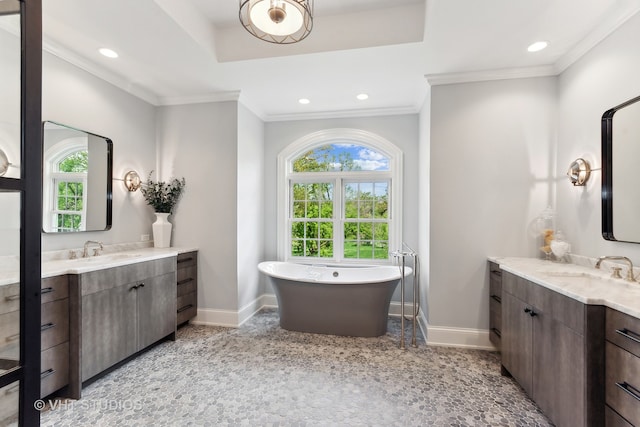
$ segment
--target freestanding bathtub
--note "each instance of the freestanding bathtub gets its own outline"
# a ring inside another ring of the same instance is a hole
[[[387,332],[387,322],[390,300],[401,278],[400,269],[396,266],[352,266],[308,265],[285,262],[269,261],[258,264],[259,270],[270,277],[278,302],[280,326],[286,330],[346,336],[371,337],[383,335]],[[411,268],[405,266],[405,277],[412,273]]]

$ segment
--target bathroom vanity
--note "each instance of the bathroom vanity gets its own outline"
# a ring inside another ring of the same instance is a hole
[[[491,318],[491,329],[500,327],[500,344],[503,374],[511,374],[556,426],[640,426],[640,395],[638,391],[640,375],[640,284],[608,278],[609,272],[576,265],[560,264],[535,259],[513,258],[497,258],[490,261],[490,280],[492,313],[496,295],[500,300],[501,316]],[[501,291],[496,289],[496,277],[500,278]]]
[[[197,250],[140,248],[133,250],[77,259],[58,259],[43,262],[41,287],[41,398],[54,394],[79,399],[83,383],[89,382],[163,339],[175,339],[176,326],[194,317],[197,310]],[[19,293],[17,279],[9,272],[3,272],[0,279],[0,358],[7,363],[19,357],[18,323]],[[0,421],[10,416],[2,411],[19,395],[17,386],[1,388]]]

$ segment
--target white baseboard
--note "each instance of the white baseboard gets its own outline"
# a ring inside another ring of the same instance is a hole
[[[421,333],[428,345],[468,348],[487,350],[496,350],[489,338],[489,331],[487,330],[434,326],[428,324],[424,311],[421,311],[418,317],[418,323]],[[192,322],[193,324],[229,327],[238,327],[247,321],[263,308],[278,308],[277,300],[275,294],[264,294],[237,311],[208,309],[199,309],[196,317]],[[401,316],[401,304],[397,302],[391,302],[389,310],[389,316]],[[405,315],[410,316],[413,308],[411,304],[405,302]]]
[[[427,324],[427,341],[428,345],[437,346],[442,346],[468,348],[483,350],[496,350],[489,338],[489,330],[484,330],[461,328],[433,326]]]

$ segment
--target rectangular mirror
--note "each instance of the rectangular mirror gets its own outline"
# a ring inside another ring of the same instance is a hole
[[[640,243],[640,224],[637,219],[640,211],[640,191],[637,184],[637,167],[635,163],[640,159],[640,97],[636,97],[605,112],[602,118],[602,230],[603,237],[608,240]]]
[[[110,229],[112,222],[112,141],[108,138],[46,120],[43,124],[43,231],[47,233],[60,233],[90,231],[101,231]]]

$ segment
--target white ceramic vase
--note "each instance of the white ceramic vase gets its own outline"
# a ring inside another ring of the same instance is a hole
[[[170,247],[171,234],[172,228],[172,224],[168,220],[169,213],[160,213],[156,212],[156,221],[152,225],[153,236],[154,242],[154,247],[159,248],[166,248]]]

